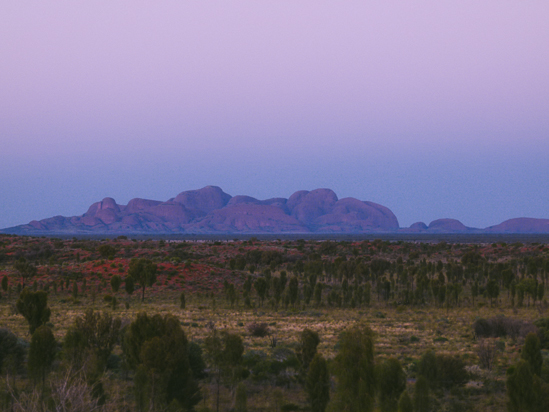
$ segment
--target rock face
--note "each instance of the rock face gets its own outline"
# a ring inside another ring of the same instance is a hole
[[[386,207],[370,202],[365,202],[352,198],[339,199],[331,189],[318,189],[311,191],[299,191],[291,195],[289,199],[279,198],[261,200],[241,195],[232,197],[216,186],[208,186],[201,189],[182,192],[175,197],[165,202],[138,198],[130,200],[127,205],[118,205],[112,197],[93,204],[84,215],[69,218],[58,216],[7,229],[8,233],[202,233],[343,233],[390,232],[398,230],[399,226],[396,216]]]

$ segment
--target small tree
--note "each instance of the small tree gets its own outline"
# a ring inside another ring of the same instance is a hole
[[[18,372],[21,368],[23,364],[25,356],[25,348],[23,345],[12,332],[4,328],[0,328],[0,372],[5,371],[7,372],[6,381],[8,384],[8,376],[11,375],[14,380],[13,387],[15,387],[15,378]]]
[[[122,281],[121,277],[119,275],[116,275],[112,276],[110,281],[111,287],[114,293],[117,293],[121,285]]]
[[[418,375],[424,376],[427,380],[430,385],[436,385],[438,380],[438,369],[436,355],[434,351],[427,351],[421,356],[418,366]]]
[[[105,401],[105,396],[102,383],[100,379],[107,365],[107,361],[115,345],[119,341],[121,320],[113,317],[107,313],[94,312],[91,308],[85,312],[84,316],[76,318],[73,325],[69,327],[65,336],[63,348],[64,354],[64,358],[68,363],[80,368],[84,365],[83,370],[86,376],[86,380],[92,389],[93,394],[102,405]]]
[[[309,367],[305,387],[309,401],[311,412],[324,412],[328,404],[330,397],[330,377],[326,360],[319,354],[316,354],[312,360]]]
[[[137,319],[129,325],[124,336],[123,345],[123,350],[129,365],[136,373],[134,380],[137,398],[141,399],[143,408],[148,400],[153,408],[173,404],[177,407],[190,411],[200,400],[199,388],[195,380],[189,364],[189,358],[188,341],[178,319],[171,315],[162,316],[156,315],[149,317],[145,312],[137,314]]]
[[[401,395],[399,399],[398,406],[398,412],[414,412],[414,406],[410,397],[410,396],[407,391],[404,391]]]
[[[475,298],[478,296],[479,292],[479,286],[478,281],[476,281],[472,284],[471,288],[472,300],[473,307],[475,304]]]
[[[246,385],[242,382],[240,382],[237,386],[236,390],[235,401],[235,406],[234,411],[237,412],[247,412],[247,390]]]
[[[399,361],[394,358],[389,358],[380,365],[377,372],[380,401],[381,410],[384,412],[396,412],[398,407],[398,401],[401,394],[406,389],[406,376]]]
[[[185,309],[186,305],[185,294],[184,292],[181,292],[180,297],[180,309]]]
[[[25,280],[34,277],[37,273],[37,268],[26,260],[23,256],[14,264],[14,269],[18,271],[22,279],[22,287],[25,288]]]
[[[529,333],[526,338],[525,343],[522,349],[521,354],[521,358],[525,360],[528,363],[533,374],[540,376],[543,363],[543,360],[541,352],[541,346],[540,341],[538,337],[535,333]]]
[[[360,411],[369,412],[373,410],[375,387],[373,333],[370,328],[366,327],[355,326],[343,333],[340,340],[340,349],[338,354],[335,359],[335,373],[337,380],[336,392],[329,406],[329,411]]]
[[[510,412],[534,411],[533,375],[530,366],[525,360],[521,359],[516,366],[510,367],[507,371],[507,380],[506,384],[507,388],[507,394],[509,398],[508,408]]]
[[[263,306],[263,302],[265,298],[267,289],[267,283],[265,279],[266,278],[260,277],[259,279],[258,277],[254,283],[254,287],[258,295],[260,301],[260,305]]]
[[[293,276],[292,277],[289,282],[288,287],[288,292],[290,304],[294,307],[298,299],[299,291],[299,283],[297,277]]]
[[[76,281],[74,281],[73,284],[72,293],[72,297],[75,299],[79,298],[78,297],[78,286]]]
[[[41,380],[44,387],[44,385],[46,376],[48,373],[54,360],[56,351],[56,340],[50,328],[46,326],[39,326],[32,336],[29,351],[28,364],[29,374],[36,380]]]
[[[156,277],[157,265],[153,263],[150,259],[142,258],[140,259],[132,259],[130,262],[128,273],[129,276],[139,283],[142,289],[142,301],[144,301],[145,288],[148,286],[152,286],[156,281]]]
[[[417,379],[415,384],[414,393],[414,397],[413,401],[414,405],[414,412],[430,412],[429,384],[427,378],[421,375]]]
[[[47,293],[43,291],[31,292],[29,289],[25,288],[21,293],[16,305],[18,312],[23,315],[29,324],[29,331],[32,335],[38,327],[48,322],[51,315],[51,311],[47,304]]]
[[[9,281],[7,275],[4,275],[2,279],[2,290],[7,293],[9,285]]]
[[[113,258],[116,253],[116,248],[108,244],[104,244],[104,245],[99,246],[98,250],[102,258],[106,259],[109,258]]]
[[[226,332],[219,332],[214,328],[204,341],[205,351],[213,373],[216,383],[217,390],[216,397],[216,410],[219,411],[220,390],[221,382],[223,378],[227,379],[229,384],[233,384],[237,381],[238,371],[242,361],[242,357],[244,350],[243,342],[240,335]]]
[[[310,364],[312,360],[315,356],[317,352],[317,348],[320,341],[318,333],[310,329],[306,328],[301,332],[299,340],[299,345],[297,353],[297,357],[300,362],[301,366],[302,373],[306,376]]]
[[[135,289],[135,284],[133,279],[131,276],[127,276],[124,281],[125,283],[125,290],[128,296],[128,299],[132,295]]]
[[[494,297],[496,300],[499,295],[499,286],[496,280],[492,279],[488,281],[486,288],[486,292],[488,296],[490,299],[490,305],[492,306]]]

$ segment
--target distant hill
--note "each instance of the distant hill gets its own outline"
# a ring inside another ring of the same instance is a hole
[[[127,205],[120,205],[112,198],[106,198],[91,205],[84,215],[69,217],[57,216],[1,230],[2,233],[43,235],[54,234],[200,234],[233,233],[434,233],[549,233],[549,219],[518,218],[509,220],[498,225],[483,229],[471,228],[454,219],[438,219],[427,225],[422,222],[415,223],[408,228],[400,228],[396,217],[390,209],[378,204],[353,198],[339,199],[331,189],[302,190],[294,193],[288,198],[275,198],[260,200],[244,195],[232,196],[215,186],[207,186],[201,189],[185,191],[166,201],[135,198],[129,201]]]
[[[318,189],[311,191],[297,191],[289,199],[279,198],[260,200],[247,196],[230,196],[217,186],[208,186],[201,189],[182,192],[175,197],[166,201],[160,201],[136,198],[129,201],[127,205],[119,205],[113,198],[106,198],[90,206],[87,212],[80,216],[66,217],[58,216],[2,230],[4,233],[27,234],[54,233],[65,234],[104,233],[186,233],[199,234],[222,233],[338,233],[393,232],[399,229],[397,218],[388,208],[371,202],[365,202],[352,198],[339,199],[331,189]]]

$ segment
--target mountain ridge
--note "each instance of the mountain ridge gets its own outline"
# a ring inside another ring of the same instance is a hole
[[[136,198],[132,199],[125,205],[119,205],[112,197],[107,197],[98,202],[93,203],[83,215],[70,217],[56,216],[0,230],[0,233],[26,234],[183,234],[248,233],[449,233],[549,233],[549,219],[523,218],[510,219],[499,224],[482,229],[468,227],[455,219],[447,218],[434,220],[428,225],[422,222],[417,222],[406,228],[401,228],[395,215],[389,208],[370,201],[363,201],[350,197],[341,199],[330,189],[301,190],[294,193],[288,198],[273,198],[261,200],[245,195],[230,196],[217,186],[207,186],[201,189],[184,191],[166,201]]]

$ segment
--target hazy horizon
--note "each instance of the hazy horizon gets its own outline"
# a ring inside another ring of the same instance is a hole
[[[484,228],[514,217],[549,218],[548,153],[549,147],[549,24],[549,3],[541,1],[525,3],[493,1],[405,2],[390,1],[350,2],[294,1],[262,2],[105,2],[82,3],[17,1],[0,5],[0,194],[0,229],[57,215],[82,215],[92,203],[111,196],[121,205],[136,197],[165,200],[181,192],[215,184],[231,195],[246,194],[257,198],[286,197],[301,189],[331,188],[341,199],[348,196],[385,205],[395,213],[402,228],[420,220],[427,223],[440,218],[456,218],[467,226]]]

